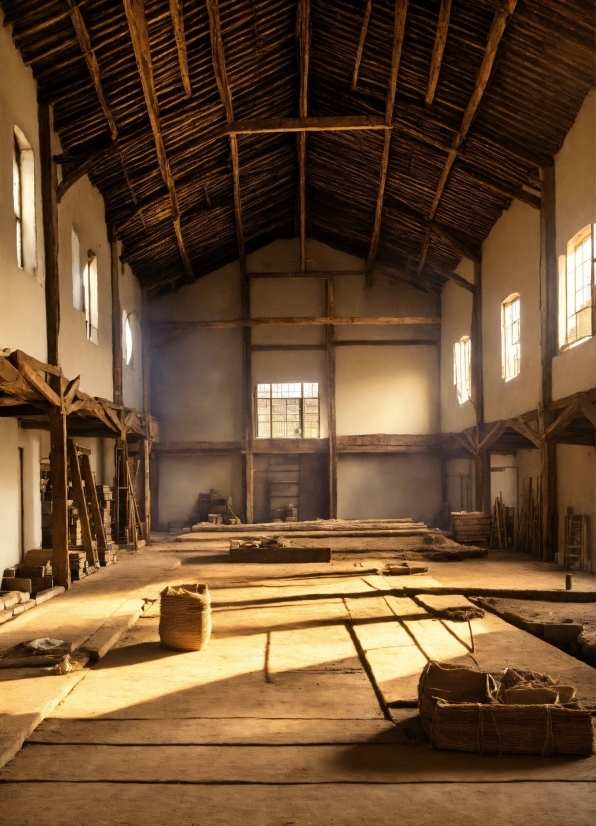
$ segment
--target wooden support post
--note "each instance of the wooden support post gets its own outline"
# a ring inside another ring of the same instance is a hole
[[[160,530],[159,515],[159,456],[157,452],[153,450],[150,453],[150,471],[151,489],[150,518],[151,524],[155,526],[156,530]]]
[[[327,382],[328,400],[328,430],[329,452],[329,518],[333,519],[337,518],[337,483],[338,461],[336,425],[336,402],[335,393],[336,361],[334,341],[334,328],[331,324],[326,327]],[[329,278],[326,283],[326,316],[331,319],[334,314],[334,278]]]
[[[554,166],[542,169],[543,192],[541,215],[541,367],[542,371],[541,392],[541,402],[538,413],[539,425],[542,481],[541,490],[541,545],[543,558],[547,560],[555,559],[558,548],[557,489],[557,461],[556,444],[546,441],[545,432],[549,424],[545,408],[552,400],[552,361],[557,352],[558,342],[558,273],[556,249],[556,195]]]
[[[250,327],[244,327],[242,332],[243,338],[243,403],[244,439],[246,447],[246,451],[243,462],[244,468],[245,518],[247,524],[254,522],[254,465],[253,450],[254,428],[254,415],[252,377],[252,353],[251,349],[252,339]],[[241,291],[242,313],[244,318],[250,317],[250,283],[246,276],[244,259],[241,259]]]
[[[52,149],[52,113],[49,105],[40,105],[38,111],[40,151],[42,211],[45,264],[45,293],[46,315],[47,358],[49,364],[59,367],[60,295],[58,256],[58,219],[56,193],[57,189],[57,174]],[[56,584],[68,589],[71,583],[68,550],[68,515],[67,446],[66,416],[63,407],[50,404],[49,411],[52,493],[53,574]],[[61,377],[51,375],[49,379],[50,386],[62,399]]]
[[[122,311],[120,301],[119,280],[118,243],[110,230],[110,263],[112,307],[112,364],[113,386],[113,399],[116,404],[123,404],[122,391],[122,359],[122,340],[123,336]]]
[[[142,364],[143,386],[143,412],[147,415],[151,415],[151,329],[149,321],[149,312],[147,291],[143,289],[142,298]]]
[[[97,548],[97,552],[106,553],[108,549],[102,516],[97,494],[96,484],[89,457],[87,454],[83,454],[80,458],[85,489],[86,499],[90,505]]]
[[[68,589],[71,583],[68,550],[68,509],[67,464],[67,446],[66,415],[57,407],[49,406],[49,415],[51,451],[52,519],[53,552],[52,563],[55,584]]]
[[[475,289],[473,295],[472,320],[471,327],[471,368],[472,400],[475,407],[476,419],[476,443],[475,488],[475,508],[479,511],[490,512],[490,451],[477,449],[482,437],[482,426],[484,422],[483,360],[482,321],[482,270],[481,261],[474,261],[474,277]]]
[[[89,565],[99,567],[99,561],[97,555],[97,551],[94,545],[92,536],[88,510],[83,485],[76,444],[72,439],[68,439],[68,455],[70,467],[73,491],[73,496],[78,512],[81,523],[81,528],[83,544]]]
[[[151,509],[150,468],[151,464],[150,459],[150,449],[151,445],[149,439],[145,438],[142,442],[142,463],[143,485],[144,492],[143,499],[143,533],[146,543],[150,543],[151,519]]]

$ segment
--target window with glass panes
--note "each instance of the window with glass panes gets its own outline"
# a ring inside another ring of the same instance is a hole
[[[572,344],[590,336],[594,334],[593,306],[594,296],[594,251],[593,230],[592,226],[588,226],[575,236],[567,245],[567,253],[564,258],[565,278],[565,295],[566,313],[565,344]]]
[[[519,295],[511,295],[502,303],[502,370],[503,378],[507,381],[517,376],[520,371],[520,300]]]
[[[462,404],[471,398],[471,344],[469,336],[464,336],[459,341],[454,344],[454,383],[456,388],[458,403]]]
[[[319,438],[319,383],[270,383],[272,384],[257,384],[256,404],[257,438]]]

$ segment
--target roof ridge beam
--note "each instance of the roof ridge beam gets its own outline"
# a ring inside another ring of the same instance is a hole
[[[299,54],[300,87],[299,94],[299,117],[303,119],[307,118],[308,110],[308,77],[310,57],[311,26],[310,13],[310,0],[299,0],[297,16],[297,35]],[[299,181],[300,240],[300,271],[306,271],[306,132],[302,131],[297,135],[298,153]]]
[[[174,32],[178,59],[181,78],[184,91],[186,97],[191,97],[192,91],[188,67],[187,52],[184,25],[183,3],[182,0],[169,0],[170,14],[172,21]]]

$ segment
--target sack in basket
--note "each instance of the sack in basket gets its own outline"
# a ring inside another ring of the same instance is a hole
[[[163,645],[171,649],[185,651],[198,651],[206,647],[209,641],[211,632],[211,612],[209,591],[207,585],[194,583],[175,586],[169,586],[161,592],[161,608],[159,628],[160,639]]]

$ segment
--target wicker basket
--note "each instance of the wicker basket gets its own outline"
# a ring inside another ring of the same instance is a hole
[[[186,651],[196,651],[204,649],[209,642],[211,631],[211,612],[209,591],[207,585],[193,583],[174,586],[169,586],[161,592],[161,608],[159,628],[160,639],[163,645],[170,649]]]
[[[589,755],[593,750],[593,727],[590,713],[578,704],[574,708],[553,704],[531,705],[509,705],[496,701],[495,680],[490,674],[444,663],[429,662],[423,671],[419,686],[419,707],[422,724],[431,743],[436,748],[487,754],[530,754],[544,756],[555,754]],[[453,694],[454,703],[444,698],[449,694]]]

